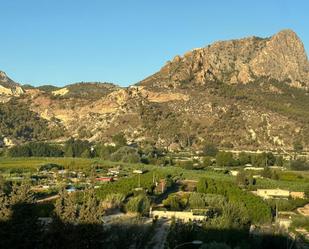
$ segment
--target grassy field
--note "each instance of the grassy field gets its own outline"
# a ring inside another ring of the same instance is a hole
[[[0,169],[1,171],[13,169],[20,169],[26,171],[36,171],[41,166],[48,163],[53,163],[58,164],[64,166],[64,168],[74,170],[82,170],[86,171],[91,169],[92,166],[97,165],[108,168],[113,167],[119,165],[129,166],[134,168],[144,166],[141,164],[130,164],[115,162],[107,161],[100,159],[96,158],[92,159],[82,158],[53,158],[49,157],[43,158],[27,157],[29,158],[0,158]]]

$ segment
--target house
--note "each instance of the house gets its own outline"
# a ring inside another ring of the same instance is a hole
[[[112,182],[114,180],[113,177],[99,177],[95,179],[97,180],[95,181],[104,182]]]
[[[156,182],[155,193],[164,193],[166,190],[167,189],[166,184],[166,180],[164,179],[160,179],[159,182]]]
[[[256,189],[258,190],[254,192],[255,194],[263,198],[264,199],[277,198],[281,198],[288,199],[290,196],[290,191],[286,190],[276,189]]]
[[[207,218],[207,216],[203,215],[196,215],[192,212],[173,211],[154,211],[150,210],[150,217],[156,218],[171,219],[173,218],[184,221],[184,222],[195,221],[205,221]]]
[[[305,193],[303,192],[292,192],[294,191],[290,192],[290,194],[291,198],[296,199],[305,199]]]
[[[235,176],[236,176],[240,173],[239,172],[238,170],[231,170],[229,171],[230,175]]]
[[[275,189],[256,189],[258,190],[253,192],[253,193],[265,199],[276,198],[280,198],[287,199],[291,197],[291,198],[295,199],[299,198],[304,200],[305,196],[304,192],[295,192],[287,190]]]
[[[138,174],[143,174],[145,172],[142,170],[134,170],[133,173]]]
[[[247,166],[249,167],[245,167],[244,170],[248,170],[261,171],[265,169],[262,167],[257,167]]]
[[[108,175],[118,175],[120,173],[119,170],[120,169],[115,168],[112,168],[108,169]]]

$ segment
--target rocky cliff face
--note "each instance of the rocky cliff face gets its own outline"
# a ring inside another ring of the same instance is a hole
[[[139,142],[149,140],[160,146],[168,147],[172,144],[178,144],[178,147],[190,147],[199,148],[205,141],[214,143],[223,148],[246,149],[252,150],[261,149],[291,149],[294,141],[301,141],[306,149],[309,149],[309,98],[308,94],[309,82],[309,66],[302,42],[293,31],[285,30],[269,38],[252,37],[243,39],[217,42],[207,47],[193,50],[182,56],[177,56],[158,72],[135,85],[127,88],[122,88],[113,84],[101,83],[82,83],[70,85],[60,89],[50,86],[39,88],[25,88],[22,95],[14,99],[30,110],[49,122],[49,127],[65,127],[63,140],[71,136],[94,141],[108,141],[115,133],[124,132],[129,140]],[[19,86],[2,73],[0,79],[0,84],[9,96]]]
[[[204,85],[210,82],[221,82],[229,84],[247,84],[263,78],[271,79],[286,83],[292,86],[307,89],[309,86],[309,63],[302,42],[292,30],[284,30],[269,38],[265,38],[252,37],[243,39],[217,42],[204,48],[195,49],[187,53],[183,56],[176,56],[172,61],[167,63],[159,72],[141,82],[142,85],[166,87],[172,87],[193,85]]]
[[[24,91],[20,85],[16,83],[7,76],[4,72],[0,71],[0,102],[4,102],[8,100],[10,96],[19,96],[24,93]],[[2,94],[2,98],[1,96]]]

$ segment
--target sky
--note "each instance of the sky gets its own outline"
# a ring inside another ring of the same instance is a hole
[[[309,0],[260,0],[256,1],[240,0],[218,0],[214,1],[200,0],[81,0],[0,0],[0,69],[8,74],[14,81],[24,84],[30,84],[35,86],[49,84],[60,86],[76,82],[89,81],[111,82],[124,86],[133,84],[158,71],[165,63],[176,55],[181,55],[194,48],[203,47],[217,40],[223,40],[253,36],[268,37],[283,29],[289,28],[294,30],[302,40],[307,51],[309,51]]]

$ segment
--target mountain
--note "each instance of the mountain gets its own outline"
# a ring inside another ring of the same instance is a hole
[[[167,63],[159,72],[141,82],[141,85],[151,86],[177,87],[187,85],[204,85],[208,82],[222,82],[228,84],[247,84],[255,81],[261,78],[273,79],[281,82],[285,82],[291,86],[308,89],[309,85],[309,63],[302,42],[294,32],[290,30],[284,30],[269,38],[264,39],[256,37],[251,37],[243,39],[217,42],[204,48],[195,49],[187,53],[183,56],[176,56],[172,61]]]
[[[0,71],[0,102],[5,102],[8,96],[18,96],[22,94],[24,92],[20,85],[9,78],[4,72]]]
[[[300,141],[309,150],[309,98],[308,94],[309,82],[309,63],[302,42],[292,30],[284,30],[268,38],[251,37],[242,39],[216,42],[203,48],[194,49],[168,62],[158,72],[127,88],[123,88],[110,83],[78,83],[59,88],[51,86],[37,87],[24,87],[23,94],[16,96],[5,104],[10,105],[13,100],[26,106],[33,117],[37,115],[43,127],[43,123],[57,130],[58,139],[66,139],[71,136],[94,141],[109,141],[114,134],[123,132],[130,141],[140,143],[151,143],[172,149],[187,148],[199,149],[206,142],[212,142],[222,148],[255,150],[259,149],[286,150],[291,149],[295,141]],[[56,139],[40,133],[35,136],[27,136],[27,139]],[[18,139],[18,135],[13,133],[3,135]]]

